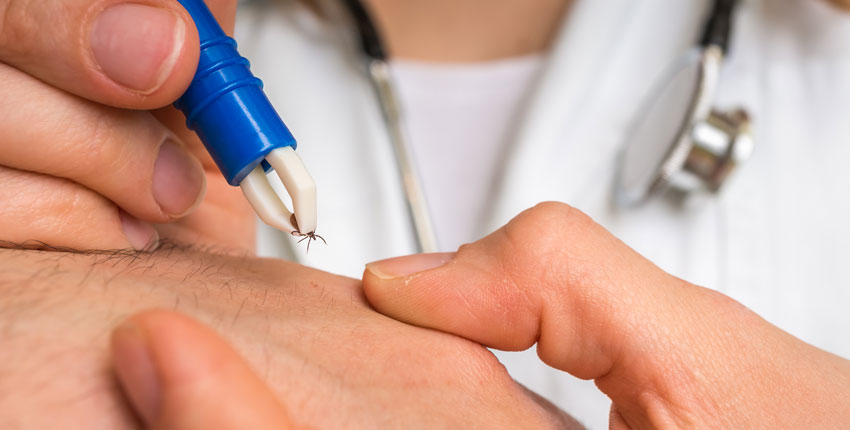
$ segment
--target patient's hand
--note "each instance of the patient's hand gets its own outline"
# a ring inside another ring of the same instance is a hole
[[[358,282],[279,261],[213,254],[168,246],[153,254],[114,254],[86,255],[0,250],[0,380],[0,428],[124,428],[138,425],[115,382],[108,358],[109,333],[117,323],[138,310],[152,308],[175,309],[199,319],[229,339],[279,395],[294,423],[325,428],[378,427],[534,427],[564,425],[568,421],[515,383],[486,348],[455,337],[398,323],[374,312],[366,305]]]

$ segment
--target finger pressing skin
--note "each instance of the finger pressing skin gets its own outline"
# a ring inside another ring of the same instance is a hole
[[[197,32],[189,14],[174,0],[121,1],[117,0],[0,0],[0,61],[13,66],[49,84],[91,100],[118,107],[149,109],[164,106],[176,100],[187,88],[197,67],[199,48]]]
[[[53,88],[8,66],[0,64],[0,87],[4,88],[4,97],[0,98],[0,165],[69,179],[103,195],[134,216],[152,222],[167,222],[183,216],[194,208],[201,200],[205,189],[205,174],[200,162],[188,152],[172,132],[147,112],[111,108],[88,101]]]
[[[502,350],[525,350],[541,339],[540,352],[555,367],[568,368],[582,378],[593,378],[609,371],[622,346],[615,339],[586,334],[584,327],[609,327],[612,319],[617,322],[630,314],[619,315],[621,305],[651,309],[666,305],[671,299],[655,291],[655,285],[668,285],[674,280],[626,247],[581,213],[565,205],[544,204],[521,214],[504,227],[480,241],[461,247],[457,253],[425,255],[389,260],[368,265],[364,277],[364,289],[371,303],[381,312],[414,324],[433,326]],[[550,339],[571,339],[568,343],[546,341]]]
[[[280,429],[293,428],[284,409],[272,392],[230,345],[210,329],[187,317],[173,312],[161,311],[148,311],[134,316],[117,328],[112,335],[112,354],[117,375],[125,393],[147,427],[166,430],[177,429]]]
[[[850,363],[796,340],[725,296],[669,276],[619,241],[582,213],[561,203],[545,203],[525,212],[488,237],[459,249],[457,253],[411,256],[369,264],[363,278],[366,296],[376,310],[399,320],[452,333],[497,349],[523,350],[537,343],[537,352],[545,363],[584,379],[592,379],[614,401],[615,424],[623,428],[828,428],[850,415]]]
[[[118,209],[114,204],[97,193],[68,180],[7,168],[0,166],[0,219],[0,241],[10,244],[38,247],[43,245],[81,250],[102,249],[152,249],[156,244],[158,236],[154,227],[135,218]]]

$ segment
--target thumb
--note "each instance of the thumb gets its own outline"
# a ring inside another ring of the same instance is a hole
[[[210,329],[189,318],[173,312],[149,311],[134,316],[117,328],[112,334],[112,354],[118,378],[124,391],[147,428],[165,429],[197,429],[292,428],[285,411],[268,387],[262,382],[232,347]]]
[[[725,296],[687,283],[663,272],[574,208],[558,203],[544,203],[517,216],[509,224],[478,242],[461,247],[457,253],[410,256],[369,264],[363,278],[366,296],[376,310],[401,321],[449,332],[497,349],[522,351],[537,343],[538,354],[545,363],[581,378],[596,380],[597,386],[613,400],[616,424],[622,428],[653,428],[690,427],[751,428],[790,425],[788,413],[816,398],[832,400],[823,404],[835,405],[835,393],[845,393],[848,379],[819,377],[813,369],[822,368],[850,370],[836,358],[792,338]],[[806,412],[806,417],[817,416],[813,410],[835,417],[835,408],[818,406]]]
[[[364,275],[364,287],[368,299],[377,310],[402,321],[447,331],[501,350],[525,350],[539,341],[540,355],[547,363],[585,378],[594,378],[609,372],[624,346],[618,330],[628,328],[629,323],[639,325],[641,316],[673,306],[671,296],[676,290],[671,284],[679,283],[625,246],[580,212],[562,204],[546,203],[524,212],[504,227],[478,242],[462,246],[457,253],[408,256],[369,264]]]
[[[195,23],[179,2],[172,0],[119,1],[111,0],[0,0],[0,63],[5,63],[59,89],[102,104],[129,109],[154,109],[170,104],[185,92],[195,73],[200,47]],[[226,31],[233,27],[237,0],[210,0],[206,2]]]

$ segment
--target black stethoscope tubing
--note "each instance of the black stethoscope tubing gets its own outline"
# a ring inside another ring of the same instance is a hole
[[[739,0],[714,0],[712,10],[706,23],[700,43],[703,48],[711,46],[716,46],[720,48],[724,54],[728,51],[734,20],[734,14]]]
[[[341,2],[346,8],[357,29],[362,52],[370,59],[384,61],[388,60],[388,56],[381,36],[369,12],[360,0],[341,0]]]

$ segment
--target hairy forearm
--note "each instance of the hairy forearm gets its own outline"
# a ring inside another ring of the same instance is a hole
[[[239,317],[227,305],[230,300],[249,306],[255,301],[245,287],[245,280],[230,273],[217,257],[200,254],[186,248],[170,245],[154,254],[129,251],[67,252],[41,252],[14,250],[0,250],[0,351],[0,428],[44,428],[61,426],[56,417],[86,417],[86,428],[105,428],[134,427],[132,418],[112,378],[106,348],[109,330],[128,315],[141,309],[154,307],[179,309],[199,316],[210,322],[227,320],[230,325],[239,324]],[[50,414],[41,413],[44,408],[50,409]],[[225,291],[227,300],[220,300]]]
[[[228,339],[292,408],[296,422],[324,428],[353,427],[468,426],[487,422],[528,423],[546,427],[558,422],[516,384],[488,351],[476,344],[444,334],[408,326],[378,315],[364,301],[359,282],[280,261],[258,259],[246,256],[213,254],[185,247],[168,246],[154,253],[102,252],[82,253],[0,250],[0,380],[0,427],[55,428],[74,421],[91,430],[133,427],[135,422],[114,382],[107,352],[108,334],[119,321],[140,310],[154,308],[176,309],[209,325]]]

